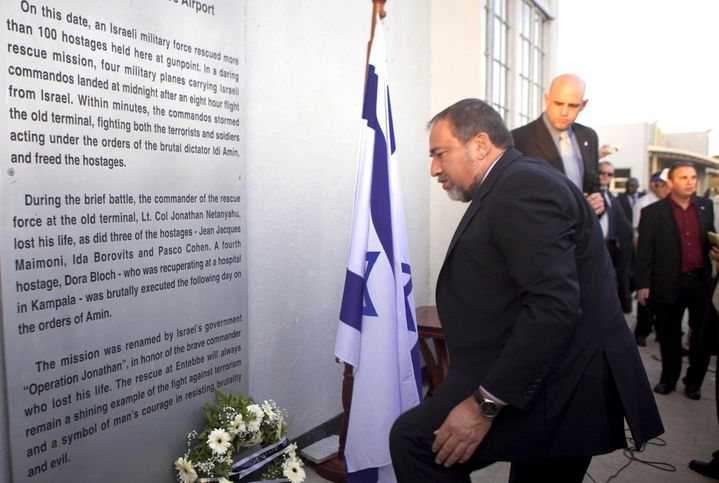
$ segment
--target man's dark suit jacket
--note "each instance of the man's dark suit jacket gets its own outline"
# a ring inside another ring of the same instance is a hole
[[[650,299],[652,303],[671,304],[678,302],[679,294],[679,279],[681,272],[682,249],[680,236],[669,197],[664,199],[653,203],[642,209],[639,227],[639,235],[637,277],[637,288],[650,288]],[[713,229],[714,218],[712,201],[704,197],[692,196],[699,217],[702,246],[708,280],[710,276],[710,265],[708,257],[709,245],[706,233]]]
[[[631,295],[632,259],[634,254],[633,243],[633,230],[631,220],[631,216],[627,218],[623,210],[619,199],[607,190],[607,194],[611,201],[611,213],[614,219],[616,242],[616,249],[614,262],[615,266],[620,303],[624,305],[625,310],[631,311],[632,302]]]
[[[540,118],[512,131],[515,148],[528,156],[544,159],[561,172],[566,174],[561,156],[541,116]],[[598,164],[598,138],[595,130],[577,123],[573,123],[572,128],[578,144],[584,165],[584,173],[582,187],[584,193],[593,193],[599,191],[599,184],[597,162]]]
[[[616,197],[622,209],[627,220],[632,224],[633,218],[633,207],[630,202],[627,193],[619,193]],[[642,197],[645,193],[641,192],[637,192],[637,200]]]
[[[629,254],[632,252],[632,242],[633,236],[632,232],[631,217],[627,218],[618,197],[613,195],[610,191],[606,191],[609,197],[611,202],[612,211],[614,218],[617,240],[619,244],[619,248]]]
[[[496,419],[474,456],[487,461],[523,461],[570,456],[585,456],[609,452],[625,445],[624,416],[638,445],[664,431],[635,342],[618,302],[609,260],[597,218],[581,192],[567,179],[543,161],[522,156],[517,150],[509,149],[484,179],[456,230],[438,279],[436,300],[449,351],[450,367],[444,382],[429,401],[434,427],[439,427],[450,410],[481,386],[508,404]]]

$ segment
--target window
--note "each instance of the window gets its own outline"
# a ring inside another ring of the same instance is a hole
[[[521,7],[521,28],[519,32],[520,54],[521,59],[519,71],[519,80],[520,100],[518,108],[519,125],[523,125],[537,118],[543,109],[542,97],[545,89],[543,85],[545,60],[544,39],[545,24],[549,20],[533,3],[525,0]]]
[[[508,0],[487,0],[486,9],[487,26],[486,30],[487,34],[485,57],[487,70],[485,100],[491,105],[506,119],[509,112],[508,98],[509,60],[508,38],[509,34],[509,15]]]
[[[500,113],[509,126],[523,125],[537,118],[543,110],[543,95],[548,67],[547,47],[549,43],[551,20],[546,11],[547,1],[527,0],[484,0],[485,22],[485,43],[483,71],[485,75],[484,99]]]

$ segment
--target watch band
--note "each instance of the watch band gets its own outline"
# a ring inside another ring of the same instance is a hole
[[[496,402],[491,399],[487,398],[478,390],[473,393],[473,395],[479,406],[480,412],[482,415],[484,417],[491,420],[495,418],[499,412],[501,408]]]

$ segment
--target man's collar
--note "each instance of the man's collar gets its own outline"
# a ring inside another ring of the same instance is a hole
[[[503,150],[491,164],[488,168],[481,181],[480,180],[480,184],[485,180],[498,161],[499,161],[506,152],[508,150]]]
[[[560,131],[554,128],[549,121],[546,116],[546,110],[542,114],[541,118],[548,130],[551,136],[555,141],[558,140],[560,135],[562,131]],[[573,132],[572,125],[571,125],[565,130],[570,137]]]
[[[683,210],[685,209],[680,204],[676,202],[670,193],[667,197],[668,198],[670,203],[673,207],[677,207]],[[694,196],[689,197],[689,202],[688,207],[694,205]]]

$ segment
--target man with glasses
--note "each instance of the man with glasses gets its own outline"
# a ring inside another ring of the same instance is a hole
[[[626,218],[619,202],[609,190],[614,174],[614,167],[610,161],[603,161],[598,164],[600,185],[600,192],[604,200],[605,210],[599,218],[600,225],[604,236],[606,247],[615,270],[618,297],[624,313],[630,313],[632,309],[632,303],[630,287],[630,268],[633,249],[632,244],[632,230],[630,222]]]
[[[575,122],[578,115],[585,107],[588,101],[584,99],[585,83],[581,78],[573,74],[563,74],[553,79],[549,89],[544,95],[545,109],[540,118],[512,131],[515,147],[527,156],[540,158],[545,160],[565,175],[582,191],[597,215],[604,212],[604,202],[599,190],[597,175],[598,149],[598,138],[596,132],[590,128]]]
[[[637,295],[638,302],[643,305],[650,301],[657,322],[662,365],[661,378],[653,390],[659,394],[667,394],[675,390],[681,372],[682,360],[682,320],[684,312],[688,309],[691,332],[689,348],[689,366],[682,381],[685,386],[684,394],[690,399],[697,400],[701,398],[700,388],[707,370],[710,353],[701,337],[710,305],[710,285],[711,269],[709,258],[710,245],[706,234],[714,227],[713,203],[707,198],[696,196],[697,180],[696,169],[692,163],[683,161],[673,164],[668,173],[669,196],[642,209],[639,225]]]

